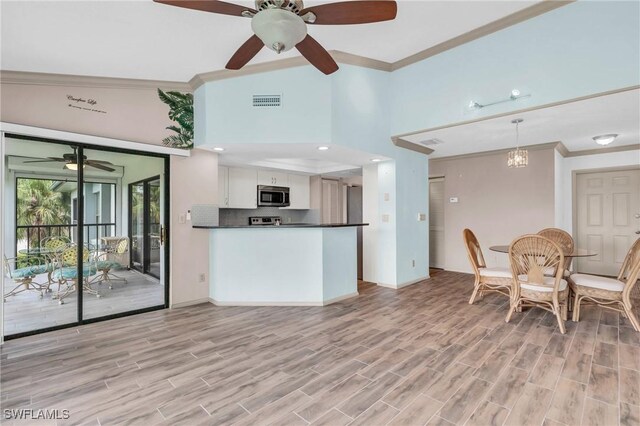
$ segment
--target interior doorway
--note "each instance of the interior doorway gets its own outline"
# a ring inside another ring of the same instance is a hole
[[[575,215],[577,246],[598,253],[595,257],[579,258],[574,266],[578,272],[598,275],[617,276],[627,252],[633,243],[640,235],[640,168],[623,170],[577,173],[575,183],[576,192]]]
[[[144,274],[148,274],[155,278],[160,278],[161,268],[161,247],[163,243],[163,230],[161,219],[160,185],[161,181],[159,176],[154,176],[129,185],[129,211],[130,215],[129,238],[131,242],[131,264],[133,268]]]
[[[436,177],[434,178],[429,178],[429,266],[432,268],[444,269],[445,263],[445,239],[444,217],[445,195],[444,189],[445,177]]]

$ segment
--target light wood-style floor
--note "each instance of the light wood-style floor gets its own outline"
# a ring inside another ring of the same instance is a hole
[[[567,322],[568,334],[558,334],[555,318],[539,310],[527,310],[505,325],[506,299],[489,295],[472,307],[467,304],[473,279],[464,273],[438,272],[428,281],[398,290],[362,285],[360,296],[328,307],[217,307],[208,304],[149,313],[6,342],[1,352],[1,408],[71,409],[70,423],[102,425],[125,424],[177,424],[382,425],[579,425],[640,425],[640,333],[633,332],[625,318],[593,308],[584,308],[584,319],[578,324]]]
[[[133,270],[120,270],[113,273],[119,277],[127,278],[127,284],[120,282],[114,282],[111,290],[107,284],[92,284],[91,287],[99,291],[101,298],[85,293],[83,298],[85,319],[95,318],[164,304],[164,287],[159,280]],[[53,292],[44,294],[44,298],[40,298],[38,292],[27,291],[8,297],[4,305],[4,335],[9,335],[77,322],[77,294],[73,293],[64,299],[65,304],[61,305],[52,297],[57,291],[57,284],[53,284],[51,288]],[[5,293],[16,286],[8,278],[5,282]],[[36,282],[43,283],[47,282],[46,274],[42,274],[36,277]]]

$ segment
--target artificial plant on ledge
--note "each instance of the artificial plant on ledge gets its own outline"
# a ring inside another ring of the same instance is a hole
[[[158,88],[158,95],[161,101],[169,106],[170,109],[168,115],[171,120],[176,122],[178,125],[173,125],[165,128],[176,133],[163,139],[163,144],[167,146],[178,148],[189,149],[193,148],[194,121],[193,120],[193,95],[190,93],[183,93],[175,91],[169,91],[165,92]]]

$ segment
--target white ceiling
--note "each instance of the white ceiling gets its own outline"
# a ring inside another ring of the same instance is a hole
[[[232,166],[255,167],[288,170],[311,174],[329,174],[358,169],[366,165],[372,164],[371,159],[388,160],[387,157],[335,145],[328,145],[331,149],[320,152],[315,144],[230,144],[228,145],[218,145],[226,150],[220,154],[219,162],[223,165]],[[212,145],[201,149],[213,149]]]
[[[173,81],[189,81],[195,74],[223,69],[226,63],[238,47],[252,35],[249,19],[189,10],[155,3],[150,0],[117,1],[93,0],[71,1],[4,1],[0,2],[1,26],[1,65],[4,70]],[[535,1],[406,1],[399,1],[397,18],[393,21],[375,24],[331,26],[309,25],[309,32],[328,50],[336,50],[389,62],[394,62],[532,5]],[[265,62],[298,55],[295,49],[279,56],[265,47],[250,63]],[[307,1],[306,6],[330,2]],[[252,1],[235,1],[251,7]]]
[[[569,151],[578,151],[602,148],[593,141],[594,136],[614,133],[620,135],[609,147],[640,144],[640,90],[631,90],[623,92],[526,112],[476,122],[402,137],[409,142],[418,143],[435,138],[441,140],[442,144],[429,147],[435,150],[429,158],[443,157],[509,148],[515,145],[515,126],[510,122],[515,118],[523,118],[524,122],[520,124],[520,146],[534,145],[561,141]]]

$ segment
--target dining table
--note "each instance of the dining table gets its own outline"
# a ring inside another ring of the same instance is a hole
[[[564,257],[570,257],[574,258],[583,257],[590,257],[595,256],[599,253],[586,249],[576,248],[570,253],[564,253]],[[503,253],[509,253],[509,245],[495,245],[488,247],[491,251]]]

